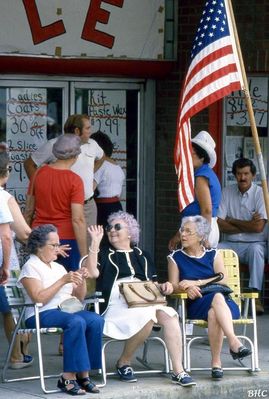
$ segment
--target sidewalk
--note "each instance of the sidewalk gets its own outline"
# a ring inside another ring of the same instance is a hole
[[[185,399],[196,398],[200,399],[213,398],[246,399],[250,397],[269,397],[269,313],[258,318],[259,356],[261,372],[250,374],[245,371],[226,371],[223,380],[214,382],[210,379],[210,371],[193,371],[192,376],[198,384],[194,388],[183,388],[171,383],[169,376],[165,375],[138,376],[138,382],[131,384],[120,382],[117,377],[108,377],[108,384],[102,388],[100,394],[86,394],[84,398],[107,399],[125,398],[140,399],[169,399],[181,397]],[[0,384],[0,398],[16,399],[45,398],[66,398],[71,396],[61,393],[49,395],[44,394],[41,390],[39,380]],[[58,374],[61,370],[62,358],[58,354],[58,336],[43,336],[43,349],[45,353],[44,368],[51,374]],[[192,365],[209,367],[210,355],[209,345],[199,344],[193,354]],[[30,375],[34,372],[38,373],[38,358],[36,353],[35,337],[31,346],[32,353],[36,360],[32,367],[17,371],[9,370],[9,378]],[[112,372],[121,348],[121,343],[115,343],[108,347],[107,354],[107,369]],[[151,343],[149,358],[153,363],[161,365],[161,351],[158,344]],[[0,364],[2,369],[6,348],[6,344],[1,321],[0,332]],[[223,366],[235,364],[230,355],[228,348],[224,344],[222,356]],[[56,388],[57,379],[46,380],[49,389]],[[133,365],[135,369],[144,368],[134,359]],[[101,383],[99,375],[92,377],[96,383]]]

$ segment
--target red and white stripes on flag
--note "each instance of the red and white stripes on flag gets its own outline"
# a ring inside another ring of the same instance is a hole
[[[194,200],[194,187],[193,168],[191,152],[191,131],[190,118],[211,104],[227,95],[233,91],[238,90],[243,86],[243,79],[241,74],[228,5],[226,0],[211,0],[206,2],[193,45],[191,56],[191,62],[186,75],[182,89],[178,114],[176,139],[174,150],[174,160],[177,176],[178,174],[178,194],[179,210],[181,211]]]

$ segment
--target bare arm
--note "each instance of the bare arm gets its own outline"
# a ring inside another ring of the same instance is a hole
[[[179,270],[176,264],[169,258],[168,259],[168,279],[171,284],[172,284],[174,293],[178,293],[182,291],[179,288],[179,279],[180,277]]]
[[[20,241],[22,242],[26,242],[31,231],[31,229],[26,222],[23,216],[19,206],[14,197],[12,195],[8,201],[8,205],[13,218],[13,221],[11,225],[12,229],[16,234],[16,238]]]
[[[89,278],[95,279],[99,276],[98,263],[97,264],[100,243],[102,239],[103,235],[103,227],[101,226],[95,226],[93,225],[88,227],[88,232],[90,236],[91,240],[91,244],[89,248],[89,251],[88,256],[84,261],[82,265],[83,267],[87,268],[89,274]]]
[[[212,203],[208,181],[207,179],[201,176],[196,177],[195,186],[195,193],[197,200],[198,200],[201,211],[201,216],[205,217],[208,221],[210,223],[211,223],[212,215]]]
[[[82,283],[82,277],[80,273],[76,272],[70,272],[63,275],[63,276],[50,286],[46,288],[43,287],[42,281],[34,278],[30,278],[26,277],[21,280],[21,282],[30,297],[34,303],[40,303],[44,304],[48,303],[65,284],[72,283],[78,286]]]
[[[34,174],[37,168],[37,166],[34,162],[31,157],[28,157],[24,162],[24,168],[28,178],[30,179]]]
[[[75,236],[79,249],[81,257],[85,256],[87,254],[87,250],[86,229],[86,224],[83,211],[83,205],[79,204],[72,203],[71,206],[72,220],[72,224]]]
[[[181,238],[180,233],[178,230],[175,235],[169,240],[168,247],[170,251],[176,250],[178,247],[181,241]]]
[[[0,265],[0,284],[5,284],[7,280],[9,277],[9,268],[11,249],[12,243],[12,239],[10,227],[9,223],[4,223],[0,224],[0,235],[2,246],[2,259],[3,257],[2,265]]]

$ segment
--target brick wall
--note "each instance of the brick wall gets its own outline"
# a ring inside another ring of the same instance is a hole
[[[178,57],[173,72],[164,79],[157,82],[156,111],[156,207],[155,258],[158,272],[162,279],[166,278],[167,263],[165,258],[168,253],[167,243],[178,227],[179,216],[176,195],[176,177],[173,164],[173,150],[176,128],[178,100],[181,83],[187,69],[192,41],[206,0],[187,0],[179,1],[178,16]],[[269,72],[269,23],[269,0],[233,0],[233,7],[244,60],[247,72]],[[203,129],[208,129],[208,114],[207,110],[192,118],[192,135]]]

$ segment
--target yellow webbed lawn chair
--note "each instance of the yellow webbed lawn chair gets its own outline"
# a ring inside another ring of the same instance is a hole
[[[258,357],[258,349],[257,330],[256,317],[255,298],[258,298],[258,293],[241,293],[240,287],[239,263],[237,254],[232,250],[219,250],[223,255],[225,268],[226,268],[228,276],[228,285],[234,291],[231,295],[232,299],[238,304],[241,312],[241,317],[237,320],[233,320],[233,325],[239,325],[243,327],[242,335],[236,335],[240,338],[248,342],[252,350],[251,361],[251,367],[246,367],[240,360],[240,366],[228,367],[223,367],[223,370],[246,370],[250,372],[260,371]],[[204,328],[207,328],[207,321],[188,319],[186,312],[186,305],[187,293],[181,293],[172,295],[173,298],[181,299],[181,312],[182,330],[184,367],[187,372],[194,370],[211,370],[211,367],[191,367],[191,348],[193,343],[205,338],[205,335],[190,335],[188,331],[192,330],[191,326],[196,326]],[[252,339],[246,335],[247,326],[251,326],[253,338]],[[248,316],[249,310],[250,312],[250,316]]]

